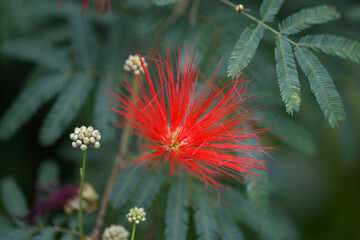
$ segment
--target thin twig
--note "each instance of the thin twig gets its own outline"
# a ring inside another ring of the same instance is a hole
[[[279,36],[283,35],[278,31],[273,28],[267,24],[260,20],[245,12],[246,11],[241,11],[241,14],[246,17],[260,24],[275,34]],[[233,8],[234,10],[237,6],[237,5],[227,0],[216,0],[223,3]],[[299,44],[286,37],[289,42],[295,46],[299,46],[297,45]]]

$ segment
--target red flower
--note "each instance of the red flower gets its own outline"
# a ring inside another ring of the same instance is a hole
[[[113,109],[123,121],[127,125],[131,127],[130,131],[148,140],[144,147],[149,150],[146,154],[135,161],[150,164],[156,167],[160,161],[170,164],[170,170],[173,174],[177,168],[183,169],[193,176],[216,188],[223,186],[218,180],[222,178],[233,178],[241,181],[240,176],[255,175],[255,169],[266,170],[263,161],[255,158],[252,154],[256,151],[264,152],[273,147],[263,147],[259,142],[266,130],[253,128],[256,120],[253,116],[254,109],[248,107],[249,98],[248,89],[245,83],[243,75],[237,77],[224,84],[215,82],[218,69],[211,77],[204,77],[200,75],[200,70],[193,58],[189,58],[187,52],[183,58],[179,51],[177,60],[173,61],[169,49],[166,56],[161,55],[157,50],[148,58],[156,66],[157,78],[151,77],[147,68],[142,61],[142,65],[145,71],[145,79],[134,75],[140,94],[135,94],[129,83],[124,84],[131,97],[127,96],[117,88],[109,91]],[[255,140],[255,144],[249,144],[250,139]]]
[[[107,5],[107,8],[108,12],[111,12],[111,1],[113,0],[96,0],[97,9],[99,12],[103,12],[105,9],[105,5]],[[82,0],[82,12],[86,11],[88,7],[89,3],[89,0]],[[57,8],[59,8],[62,1],[63,0],[59,0]]]

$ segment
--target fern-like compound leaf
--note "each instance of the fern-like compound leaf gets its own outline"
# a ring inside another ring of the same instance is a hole
[[[324,23],[338,19],[340,15],[334,7],[325,5],[312,8],[307,8],[300,11],[284,19],[280,25],[281,34],[289,35],[297,33],[301,31],[309,28],[314,25]]]
[[[135,168],[131,167],[127,167],[127,168],[122,169],[115,183],[112,191],[110,197],[110,201],[113,208],[117,208],[121,207],[126,203],[127,203],[136,189],[141,178],[143,172],[141,168],[139,167],[135,169]]]
[[[160,190],[160,188],[165,178],[164,175],[160,174],[161,173],[158,173],[154,174],[149,174],[140,182],[139,186],[132,197],[132,201],[134,204],[134,206],[137,206],[145,208],[150,207],[156,195]]]
[[[93,85],[94,79],[85,74],[78,73],[73,78],[62,91],[59,96],[52,108],[46,117],[40,131],[39,138],[41,145],[48,146],[54,143],[61,135],[65,129],[71,122],[73,120],[88,96]]]
[[[1,197],[2,203],[4,207],[7,212],[12,218],[17,219],[23,218],[27,215],[28,209],[27,204],[24,196],[22,192],[17,184],[14,179],[10,178],[6,178],[1,181]]]
[[[323,112],[331,127],[335,128],[338,124],[339,121],[343,121],[345,118],[345,113],[341,98],[339,94],[336,89],[331,77],[327,71],[316,56],[309,50],[305,48],[300,47],[296,47],[295,52],[296,57],[300,66],[310,82],[310,87],[314,94],[319,105]]]
[[[271,22],[275,19],[274,18],[279,11],[284,1],[285,0],[264,0],[260,8],[260,12],[262,19],[263,22]]]
[[[29,40],[14,40],[3,44],[2,49],[3,53],[23,60],[32,62],[48,67],[52,69],[62,70],[66,70],[71,67],[70,63],[65,54],[61,51],[55,48],[49,44],[36,42]]]
[[[159,5],[161,6],[169,4],[171,4],[181,1],[179,0],[153,0],[153,2],[155,5]]]
[[[277,36],[276,41],[275,55],[276,63],[277,77],[278,75],[278,82],[282,99],[285,103],[286,109],[287,112],[292,115],[294,111],[298,112],[299,110],[301,100],[300,95],[300,84],[298,74],[296,67],[295,61],[291,46],[286,37],[282,36]]]
[[[305,47],[309,47],[315,50],[319,50],[327,54],[338,56],[345,59],[352,61],[356,63],[360,63],[360,42],[345,38],[345,37],[330,35],[324,35],[310,35],[302,37],[298,42],[299,46]]]
[[[25,123],[30,119],[41,106],[52,99],[62,88],[66,82],[69,78],[68,74],[51,74],[40,79],[30,87],[20,94],[20,96],[15,100],[2,118],[0,124],[0,138],[4,139],[8,139]]]
[[[197,193],[194,197],[198,211],[196,212],[194,217],[195,221],[195,226],[198,240],[214,240],[218,239],[219,235],[218,223],[215,217],[213,210],[210,205],[210,199],[207,199],[203,193]]]
[[[114,136],[114,132],[112,126],[112,121],[116,120],[115,119],[115,115],[114,112],[109,110],[110,106],[106,96],[106,86],[103,82],[99,82],[97,87],[95,99],[94,120],[96,128],[99,129],[104,140],[108,140],[110,139]]]
[[[167,240],[185,240],[186,238],[188,227],[189,217],[189,213],[187,209],[186,209],[189,205],[190,196],[189,191],[180,180],[176,180],[172,185],[168,195],[168,200],[166,212],[166,224],[165,235]]]
[[[236,223],[233,217],[229,212],[230,211],[226,208],[221,208],[216,211],[216,217],[219,224],[220,230],[221,239],[224,240],[241,240],[245,239],[242,232],[240,228]]]
[[[74,53],[75,61],[78,66],[85,68],[90,68],[94,66],[96,62],[97,56],[97,52],[95,37],[95,33],[94,33],[91,25],[86,17],[77,14],[73,16],[70,22],[71,31],[72,37],[72,42]]]
[[[234,77],[240,73],[250,62],[252,58],[255,53],[261,39],[262,39],[265,29],[260,23],[256,25],[252,25],[244,30],[236,44],[234,49],[231,54],[228,64],[227,72],[230,77]]]

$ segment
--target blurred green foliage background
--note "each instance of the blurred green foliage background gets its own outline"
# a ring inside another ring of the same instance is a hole
[[[94,2],[83,15],[76,1],[70,4],[65,0],[57,11],[57,1],[29,0],[0,1],[0,46],[17,39],[30,40],[36,43],[53,46],[71,58],[76,59],[76,51],[71,44],[73,31],[69,25],[70,21],[78,21],[81,36],[87,43],[87,51],[95,57],[92,67],[94,75],[90,76],[97,81],[71,123],[65,127],[62,135],[51,144],[42,144],[38,140],[40,129],[55,100],[48,101],[17,131],[10,138],[0,141],[1,162],[0,177],[13,176],[25,193],[29,205],[33,202],[38,166],[47,159],[55,159],[61,170],[61,179],[64,184],[78,182],[78,171],[82,154],[71,149],[68,135],[75,126],[93,124],[98,121],[97,110],[93,107],[98,101],[96,94],[102,83],[123,81],[123,64],[128,55],[138,50],[143,53],[157,47],[163,50],[168,42],[171,46],[184,42],[195,45],[201,64],[213,68],[219,60],[224,59],[220,74],[225,74],[227,61],[236,41],[245,27],[249,25],[249,20],[238,14],[229,7],[214,0],[202,0],[196,13],[196,0],[191,2],[187,9],[174,19],[170,17],[177,5],[159,6],[152,5],[152,1],[145,0],[113,1],[112,13],[96,13]],[[250,79],[255,79],[252,91],[257,93],[257,101],[271,111],[270,121],[281,138],[273,141],[280,146],[279,150],[271,152],[273,159],[270,179],[274,186],[270,198],[293,222],[300,239],[360,239],[360,74],[359,65],[349,61],[319,53],[317,55],[331,75],[344,103],[347,119],[333,130],[326,121],[317,104],[304,75],[300,73],[302,101],[299,114],[288,115],[282,102],[276,80],[273,34],[266,33],[247,73]],[[335,6],[342,16],[339,21],[313,27],[305,33],[317,34],[327,33],[360,40],[360,2],[355,0],[285,1],[276,19],[281,19],[303,8],[324,4]],[[42,75],[52,72],[46,67],[8,56],[2,50],[0,57],[1,91],[0,119],[21,93]],[[87,178],[101,194],[117,151],[121,130],[111,127],[111,115],[105,124],[108,128],[106,138],[100,151],[90,151]],[[261,1],[242,1],[251,14],[257,15]],[[306,131],[306,137],[297,141],[298,134]],[[93,35],[86,31],[87,24],[92,26]],[[75,59],[71,66],[81,67]],[[136,144],[133,144],[132,154],[136,154]],[[287,124],[287,120],[294,121],[296,125]]]

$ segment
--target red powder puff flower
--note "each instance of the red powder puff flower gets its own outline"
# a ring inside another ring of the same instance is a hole
[[[134,75],[140,94],[135,93],[129,83],[123,84],[131,96],[127,96],[117,88],[109,89],[110,101],[113,105],[113,109],[131,130],[130,131],[146,139],[144,147],[150,151],[134,161],[157,166],[159,162],[168,163],[170,167],[170,172],[174,173],[177,168],[182,169],[214,188],[223,186],[218,179],[233,178],[241,182],[241,176],[255,175],[255,169],[266,170],[264,162],[254,157],[253,153],[257,151],[263,152],[273,147],[264,147],[259,142],[266,129],[255,129],[254,109],[248,107],[249,99],[248,89],[242,75],[235,78],[225,83],[215,81],[219,67],[211,77],[204,77],[200,75],[200,70],[193,58],[189,57],[187,51],[183,58],[179,51],[177,58],[174,62],[169,49],[166,56],[161,55],[157,50],[147,59],[156,66],[157,77],[151,77],[145,63],[141,60],[145,73],[145,77]]]
[[[108,12],[111,12],[111,1],[113,0],[96,0],[97,11],[102,12],[105,10],[105,4],[107,7]],[[89,4],[89,0],[82,0],[82,12],[86,11],[87,9]],[[58,8],[59,8],[62,1],[63,0],[59,0],[57,9]]]

